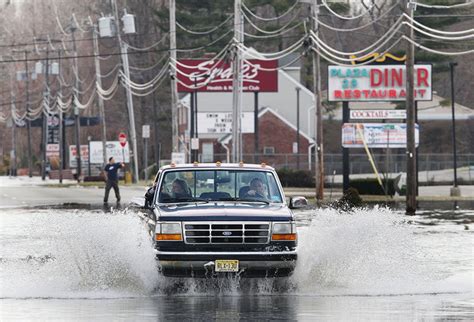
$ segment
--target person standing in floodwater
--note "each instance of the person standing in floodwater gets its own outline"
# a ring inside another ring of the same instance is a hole
[[[107,203],[110,190],[112,188],[114,189],[115,195],[118,203],[121,199],[118,185],[118,170],[125,167],[125,164],[120,162],[116,163],[113,157],[109,157],[109,163],[104,167],[106,183],[105,190],[104,203]]]

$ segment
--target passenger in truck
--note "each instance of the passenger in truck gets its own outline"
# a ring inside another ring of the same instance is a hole
[[[172,184],[172,196],[175,198],[191,197],[191,195],[190,190],[185,180],[181,179],[175,179]]]
[[[263,181],[259,178],[253,178],[250,183],[249,189],[246,193],[244,197],[267,199],[266,197],[265,188]]]

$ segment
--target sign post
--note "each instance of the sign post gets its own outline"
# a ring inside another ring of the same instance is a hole
[[[127,138],[125,133],[121,132],[119,135],[119,142],[122,148],[122,161],[124,164],[125,160],[125,154],[124,149],[127,143]]]
[[[144,179],[146,182],[147,178],[148,158],[148,140],[150,137],[150,125],[142,125],[142,137],[144,140]]]

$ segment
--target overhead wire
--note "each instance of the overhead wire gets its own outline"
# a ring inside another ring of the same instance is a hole
[[[294,4],[289,7],[284,13],[276,17],[268,18],[263,17],[259,16],[254,13],[246,6],[244,2],[242,2],[242,8],[248,12],[251,16],[259,20],[266,21],[273,21],[278,20],[284,17],[294,10],[296,7],[300,2],[299,0],[296,0]]]
[[[280,28],[271,31],[265,30],[259,27],[255,24],[252,21],[245,13],[245,12],[242,11],[242,14],[245,19],[253,28],[262,33],[267,34],[274,34],[279,33],[289,27],[294,21],[298,16],[296,15],[291,18],[287,23]],[[298,23],[298,25],[304,24],[303,23],[303,22]]]
[[[420,48],[424,50],[435,54],[447,56],[457,56],[461,55],[472,54],[474,53],[474,49],[472,49],[460,52],[449,52],[436,50],[422,45],[416,42],[408,37],[404,36],[402,36],[402,37],[416,47]]]
[[[150,49],[155,47],[162,43],[162,42],[167,39],[164,37],[157,42],[149,46],[145,47],[142,48],[133,46],[128,43],[122,40],[123,43],[126,44],[127,47],[136,51],[149,51]],[[167,32],[166,36],[168,34]]]
[[[335,16],[340,19],[347,20],[351,20],[358,19],[364,16],[369,13],[370,13],[370,11],[374,5],[373,4],[363,12],[360,14],[356,16],[352,16],[348,17],[340,15],[332,9],[330,7],[327,3],[326,0],[322,0],[322,4],[329,12]]]
[[[431,5],[413,1],[411,3],[415,4],[417,6],[424,7],[422,8],[437,9],[454,9],[463,7],[468,6],[470,6],[474,4],[474,1],[472,0],[468,0],[467,2],[463,3],[456,4],[450,5]]]
[[[375,19],[368,23],[361,26],[350,28],[338,28],[325,23],[318,19],[318,25],[321,25],[326,28],[334,31],[347,32],[357,31],[358,30],[363,29],[372,25],[382,19],[390,13],[393,9],[398,7],[400,5],[396,4],[392,6]],[[314,17],[311,18],[315,19]]]
[[[233,14],[232,14],[226,19],[218,25],[208,30],[204,31],[195,31],[185,27],[182,25],[177,21],[176,20],[176,24],[179,28],[188,33],[196,35],[207,35],[216,31],[220,29],[220,27],[224,26],[232,17],[233,19]]]
[[[431,32],[436,33],[447,35],[460,35],[474,32],[474,29],[470,29],[459,31],[445,31],[432,28],[429,27],[419,22],[414,18],[411,17],[405,13],[403,13],[403,17],[407,19],[414,24],[415,24],[422,28]]]
[[[288,33],[293,30],[299,27],[306,22],[304,22],[303,20],[303,22],[293,25],[295,26],[290,27],[285,30],[281,31],[280,33],[267,35],[256,35],[245,32],[242,33],[247,37],[256,38],[262,39],[279,37],[281,36]],[[241,32],[237,30],[238,34],[239,33]]]
[[[144,71],[152,70],[153,69],[160,65],[160,64],[168,57],[164,55],[164,56],[159,59],[156,63],[152,65],[147,67],[143,67],[129,66],[129,67],[131,70]]]
[[[232,32],[232,30],[230,30],[228,31],[213,41],[205,45],[191,49],[187,49],[179,48],[176,49],[177,52],[191,52],[201,50],[209,47],[212,46],[221,40],[226,36]]]

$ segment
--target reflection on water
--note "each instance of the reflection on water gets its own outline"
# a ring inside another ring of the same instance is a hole
[[[430,319],[472,317],[473,279],[473,224],[474,212],[469,210],[420,212],[417,216],[404,217],[403,212],[377,207],[345,213],[330,209],[301,211],[296,214],[299,234],[299,256],[297,270],[290,279],[170,279],[158,276],[150,239],[143,224],[133,211],[114,209],[12,209],[3,211],[0,229],[0,274],[1,320],[28,319],[32,317],[68,319],[72,317],[84,320],[111,320],[119,316],[125,319],[156,320],[198,318],[202,320],[275,320],[350,319],[355,316],[375,320],[386,319],[388,313],[395,320],[414,316]]]

